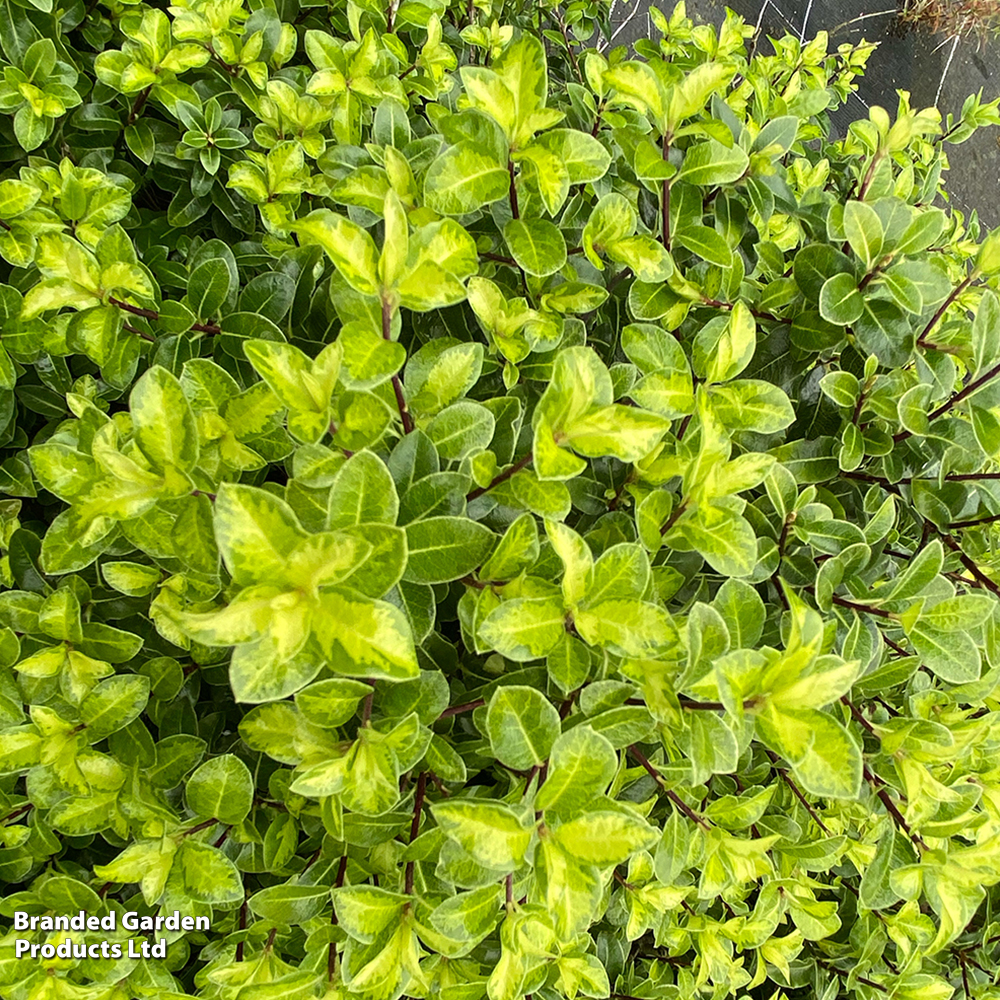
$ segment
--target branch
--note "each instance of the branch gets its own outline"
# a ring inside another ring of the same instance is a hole
[[[830,835],[830,831],[825,825],[822,820],[807,800],[804,795],[795,782],[791,777],[784,769],[774,766],[774,762],[778,759],[777,755],[766,749],[767,755],[772,759],[772,768],[790,789],[819,827],[828,835]]]
[[[240,931],[246,930],[247,907],[246,896],[244,899],[240,907],[238,921],[238,927]],[[244,961],[245,938],[237,943],[235,959],[238,963]]]
[[[218,820],[214,818],[211,818],[183,832],[182,836],[187,837],[219,824]]]
[[[520,460],[503,472],[494,477],[488,485],[484,487],[478,487],[466,495],[466,500],[471,501],[476,499],[488,492],[501,483],[506,481],[518,472],[525,468],[533,459],[533,452],[529,451]]]
[[[848,707],[854,719],[873,736],[880,739],[877,732],[868,719],[867,720],[846,694],[840,698],[841,702]]]
[[[438,718],[443,719],[449,718],[459,714],[474,710],[485,705],[485,699],[479,697],[479,699],[455,706],[450,706],[443,711]]]
[[[950,529],[955,529],[979,526],[1000,521],[1000,513],[986,517],[957,522],[948,525]]]
[[[508,159],[508,169],[510,181],[509,184],[509,202],[513,219],[519,219],[519,209],[516,188],[514,166],[513,161]]]
[[[631,744],[628,748],[631,753],[657,783],[679,810],[692,821],[706,830],[710,829],[709,822],[693,810],[671,789],[666,787],[664,779],[635,744]]]
[[[890,619],[896,617],[884,609],[869,605],[858,603],[836,595],[832,595],[832,603],[862,613],[866,613],[883,618]],[[804,590],[809,593],[815,595],[815,588],[812,586],[805,586]]]
[[[868,473],[854,472],[843,472],[839,474],[847,478],[880,484],[888,488],[892,488],[898,485],[909,485],[916,481],[936,481],[936,477],[904,477],[894,482],[885,477],[876,476]],[[1000,481],[1000,473],[991,473],[951,474],[944,476],[945,481],[959,482],[964,481]]]
[[[677,505],[665,523],[661,526],[660,531],[661,537],[665,536],[667,532],[671,529],[677,520],[685,510],[687,505],[686,500]]]
[[[948,308],[967,287],[973,281],[973,276],[970,275],[965,279],[953,290],[928,322],[918,339],[922,340],[926,338]]]
[[[131,127],[138,118],[152,90],[152,84],[139,93],[130,111],[125,128]]]
[[[957,553],[962,564],[985,589],[1000,597],[1000,585],[984,574],[973,560],[962,550],[960,546],[950,535],[941,533],[942,540]]]
[[[159,321],[160,313],[154,310],[138,307],[109,295],[108,303],[114,305],[126,312],[146,319]],[[194,323],[189,329],[215,336],[221,333],[221,328],[215,324],[208,324]]]
[[[667,177],[662,182],[661,213],[661,241],[664,248],[669,251],[671,242],[670,225],[670,182]],[[667,131],[663,136],[662,158],[666,163],[669,159],[671,136]]]
[[[984,385],[1000,374],[1000,362],[978,378],[974,380],[928,415],[928,420],[934,420],[975,392]]]
[[[392,384],[403,428],[404,435],[409,434],[414,428],[414,424],[406,403],[401,381],[398,375],[392,375]],[[391,330],[392,310],[389,302],[383,297],[381,310],[382,330],[383,338],[387,341],[391,341]]]
[[[914,844],[923,850],[927,850],[927,845],[918,834],[914,834],[906,821],[891,798],[885,787],[876,787],[876,779],[867,766],[863,764],[863,774],[887,810],[897,827],[904,831]]]
[[[413,816],[410,831],[409,843],[412,844],[418,836],[421,816],[425,797],[427,773],[422,771],[418,777],[414,805]],[[413,893],[414,879],[414,861],[410,860],[406,864],[404,884],[404,892],[409,895]]]
[[[517,266],[517,262],[513,258],[489,252],[481,251],[478,254],[479,257],[484,259],[514,267]]]
[[[749,308],[751,315],[758,319],[762,319],[784,324],[793,324],[795,320],[788,318],[780,317],[766,311]],[[709,307],[732,310],[735,304],[710,298],[702,297],[701,304]]]
[[[570,58],[571,64],[575,74],[580,83],[584,84],[584,78],[580,69],[577,58],[569,38],[565,21],[561,8],[556,7],[555,10],[559,27]]]
[[[328,946],[328,959],[327,964],[328,980],[332,982],[334,978],[336,969],[337,949],[336,941],[331,941]],[[339,888],[343,886],[345,879],[348,858],[346,854],[341,856],[335,880],[334,888]],[[335,907],[331,914],[331,923],[336,926],[338,920]]]

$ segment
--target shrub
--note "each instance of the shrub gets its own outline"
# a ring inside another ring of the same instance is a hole
[[[3,456],[0,732],[4,946],[0,991],[12,1000],[196,997],[493,1000],[857,993],[927,1000],[992,995],[1000,872],[998,513],[1000,509],[1000,234],[937,206],[947,149],[1000,116],[975,96],[954,121],[900,100],[894,122],[881,107],[831,142],[828,113],[848,96],[872,49],[783,39],[748,59],[749,28],[730,12],[719,30],[650,11],[661,38],[637,44],[639,58],[584,47],[606,15],[601,7],[422,3],[243,6],[233,0],[187,0],[171,8],[33,1],[1,20],[6,177],[0,182]],[[68,932],[18,929],[26,919],[116,913],[117,930],[69,932],[78,945],[106,941],[125,952],[13,958],[15,945],[62,944]],[[210,926],[132,930],[133,919],[177,912]],[[167,957],[128,957],[134,951],[164,940]]]

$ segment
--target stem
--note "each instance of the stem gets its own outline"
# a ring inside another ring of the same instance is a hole
[[[832,595],[832,602],[839,606],[851,609],[862,613],[866,613],[885,618],[892,618],[891,614],[883,609],[850,601],[837,595]],[[812,587],[805,588],[812,593]]]
[[[485,699],[481,698],[466,703],[455,706],[450,706],[443,711],[438,718],[441,719],[449,718],[459,714],[474,710],[485,705]]]
[[[159,320],[159,313],[154,310],[147,309],[135,306],[114,297],[109,297],[109,303],[117,306],[128,313],[145,318],[155,320]]]
[[[211,818],[199,824],[194,827],[184,831],[183,836],[187,837],[219,824],[219,822],[216,818]]]
[[[854,719],[868,731],[872,735],[880,739],[877,732],[869,721],[860,711],[846,695],[840,697],[840,701],[848,707]]]
[[[935,481],[930,477],[905,477],[893,482],[887,478],[860,472],[840,472],[842,477],[880,484],[887,488],[891,489],[899,485],[908,485],[915,481]],[[1000,473],[974,473],[972,474],[949,474],[944,477],[945,481],[959,482],[964,481],[1000,481]]]
[[[678,809],[689,819],[706,830],[710,829],[708,822],[701,816],[689,807],[673,790],[666,787],[665,781],[635,744],[631,744],[628,748],[631,753],[663,790]]]
[[[968,286],[972,281],[975,275],[970,275],[963,280],[949,295],[929,321],[920,335],[921,340],[927,337],[930,332],[941,318],[946,310],[955,300]]]
[[[984,384],[1000,373],[1000,364],[998,364],[951,397],[928,415],[928,420],[932,421],[953,407],[976,391]],[[977,275],[975,271],[968,276],[953,290],[928,323],[917,340],[923,342],[948,308],[963,291],[970,285]],[[893,441],[897,443],[912,436],[911,432],[904,429],[893,436]]]
[[[123,328],[128,332],[132,333],[149,342],[155,342],[155,338],[136,327],[128,323],[123,323]]]
[[[409,843],[412,844],[418,836],[421,816],[425,796],[427,773],[422,771],[418,776],[413,815],[410,831]],[[414,861],[407,861],[405,872],[404,892],[409,895],[413,893],[414,879]]]
[[[758,319],[762,319],[785,324],[792,324],[795,320],[788,318],[780,317],[766,311],[749,308],[751,315]],[[703,305],[721,309],[732,310],[734,304],[703,296],[701,301]]]
[[[364,699],[362,711],[362,719],[361,723],[362,727],[368,727],[370,722],[374,692],[374,688]]]
[[[905,657],[910,655],[912,655],[901,646],[883,634],[883,641],[899,656]]]
[[[478,256],[481,258],[510,266],[517,266],[517,262],[513,258],[488,252],[479,252]]]
[[[508,873],[505,877],[505,899],[507,910],[511,909],[513,905],[513,873]]]
[[[963,565],[982,586],[994,594],[1000,597],[1000,585],[984,574],[973,560],[962,550],[960,545],[949,535],[941,534],[942,539],[952,550],[958,554]]]
[[[955,529],[978,526],[992,523],[1000,521],[1000,513],[986,517],[957,522],[948,525],[950,529]]]
[[[858,285],[858,291],[862,292],[880,271],[880,266],[877,265],[866,273]]]
[[[130,127],[138,118],[142,111],[144,106],[150,95],[153,86],[150,85],[139,93],[130,111],[125,128]]]
[[[569,38],[565,21],[561,8],[556,7],[555,12],[557,17],[558,25],[568,52],[573,70],[579,82],[584,85],[584,79],[578,63],[577,57],[574,51]]]
[[[863,764],[863,773],[866,781],[872,785],[873,789],[887,810],[897,827],[903,830],[915,845],[922,849],[926,850],[927,846],[920,836],[913,833],[911,829],[884,787],[876,787],[876,779],[867,766]]]
[[[666,177],[662,183],[661,214],[661,241],[665,249],[669,251],[671,239],[670,228],[670,181]],[[663,136],[662,159],[668,162],[672,135],[667,131]]]
[[[685,510],[687,505],[686,500],[677,505],[665,523],[661,526],[660,533],[661,537],[665,536]]]
[[[509,201],[513,219],[519,219],[519,214],[518,199],[516,190],[514,166],[513,161],[508,159],[508,170],[510,178],[509,191]]]
[[[928,419],[933,420],[949,410],[975,392],[985,384],[1000,374],[1000,362],[978,378],[974,380],[929,414]]]
[[[509,479],[518,472],[525,468],[533,459],[533,452],[529,451],[516,463],[503,472],[494,477],[488,485],[484,487],[480,487],[470,492],[466,497],[467,502],[477,499],[501,483]]]
[[[873,178],[876,167],[885,154],[878,150],[873,156],[870,162],[865,175],[859,187],[857,194],[857,200],[862,201],[865,196]]]
[[[264,950],[269,951],[272,949],[277,932],[277,927],[271,927],[268,937],[266,941]]]
[[[830,832],[790,775],[784,769],[774,766],[779,756],[769,750],[764,750],[772,763],[772,770],[783,780],[819,827],[829,836]]]
[[[410,433],[414,428],[413,420],[408,410],[400,379],[398,374],[392,376],[392,383],[398,409],[402,422],[404,435]],[[383,338],[387,341],[391,341],[391,330],[392,310],[389,302],[383,297],[381,312]]]
[[[152,320],[160,320],[160,315],[158,311],[138,307],[109,295],[108,302],[131,314]],[[190,326],[191,330],[217,336],[221,332],[221,328],[215,324],[205,324],[197,323]]]
[[[327,963],[328,981],[332,981],[335,975],[337,955],[337,946],[335,942],[331,941],[328,947],[328,958]],[[343,886],[345,878],[348,858],[346,854],[341,856],[335,880],[334,888],[339,888]],[[331,924],[336,925],[338,920],[335,908],[331,912]]]
[[[857,982],[875,989],[881,992],[885,993],[889,992],[888,988],[883,985],[865,977],[859,976],[855,978]],[[841,976],[845,977],[850,976],[848,972],[840,969],[823,959],[819,959],[820,964]]]
[[[247,906],[246,897],[244,899],[239,909],[238,927],[240,931],[246,930]],[[237,943],[235,959],[238,963],[244,961],[245,940],[241,940]]]

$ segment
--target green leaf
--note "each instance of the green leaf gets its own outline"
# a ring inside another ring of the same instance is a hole
[[[381,287],[378,278],[378,253],[370,235],[355,223],[327,209],[318,209],[298,220],[290,228],[305,242],[318,244],[329,257],[348,284],[358,292],[368,295],[376,295]]]
[[[400,507],[395,485],[385,463],[372,452],[366,450],[354,454],[337,470],[330,487],[326,525],[331,529],[374,523],[395,524]]]
[[[725,382],[739,375],[751,361],[756,345],[756,323],[748,307],[742,302],[736,302],[728,317],[716,317],[700,329],[694,340],[692,362],[695,373],[710,383]]]
[[[220,851],[208,844],[189,838],[182,843],[175,865],[180,869],[182,890],[192,899],[199,902],[223,905],[240,902],[244,897],[242,880],[235,864]]]
[[[253,780],[249,770],[244,762],[231,753],[204,762],[189,778],[186,785],[186,796],[188,806],[196,816],[213,818],[223,824],[234,824],[242,822],[250,812],[254,793]]]
[[[354,715],[362,699],[372,692],[371,686],[363,682],[343,678],[322,680],[310,685],[297,693],[295,697],[295,703],[302,715],[313,724],[324,728],[335,729],[350,720]]]
[[[94,742],[124,728],[140,715],[147,704],[150,687],[148,678],[134,675],[119,675],[98,683],[80,704],[80,716],[87,728],[89,739]]]
[[[433,804],[431,810],[436,821],[446,835],[456,841],[476,863],[493,870],[508,871],[520,866],[533,833],[509,806],[495,801],[453,800]]]
[[[860,318],[864,310],[864,301],[859,291],[855,278],[850,273],[841,273],[832,276],[824,282],[819,295],[819,310],[823,319],[837,326],[844,326],[852,324]]]
[[[320,598],[320,614],[314,621],[314,629],[331,668],[337,673],[359,677],[382,677],[388,680],[406,680],[418,676],[418,666],[410,628],[403,611],[386,602],[364,598],[358,593],[329,591]]]
[[[234,484],[224,484],[219,491],[213,512],[216,536],[221,554],[235,582],[244,585],[272,582],[283,575],[287,559],[295,547],[306,537],[290,507],[273,494],[258,488]]]
[[[199,453],[199,438],[193,414],[178,380],[164,368],[155,365],[137,382],[129,398],[137,444],[156,471],[166,472],[170,467],[187,471],[197,464]]]
[[[256,892],[247,901],[250,908],[257,915],[276,924],[301,924],[317,916],[323,911],[330,899],[330,887],[319,885],[302,885],[280,884]]]
[[[695,254],[703,260],[721,267],[727,268],[732,266],[733,258],[732,251],[723,237],[712,228],[698,224],[687,225],[673,235],[673,241]]]
[[[551,748],[547,778],[535,798],[535,808],[556,814],[570,815],[587,807],[596,795],[603,794],[618,769],[618,759],[610,742],[587,725],[579,725],[557,738]]]
[[[739,145],[728,147],[714,139],[710,138],[690,147],[685,153],[683,161],[675,179],[699,186],[714,186],[732,183],[741,177],[749,167],[749,157]]]
[[[449,461],[464,459],[471,454],[486,449],[493,437],[496,422],[492,413],[484,405],[466,400],[452,404],[436,415],[427,426],[426,431],[442,458]]]
[[[504,237],[514,259],[520,268],[529,274],[541,277],[556,273],[565,265],[567,257],[565,240],[557,226],[547,220],[535,219],[528,221],[512,218],[504,228]]]
[[[881,257],[884,238],[884,233],[881,221],[875,210],[867,203],[853,200],[847,202],[844,207],[843,219],[844,233],[851,248],[860,258],[867,269],[871,270]]]
[[[526,661],[545,657],[560,640],[566,629],[566,613],[561,600],[553,598],[514,598],[505,601],[485,618],[479,629],[479,637],[485,645],[516,661]]]
[[[486,727],[492,749],[497,758],[509,767],[521,770],[540,766],[548,758],[561,727],[559,715],[554,707],[538,690],[518,685],[498,687],[489,702],[486,718]]]
[[[480,151],[472,142],[463,141],[445,151],[430,164],[424,182],[424,197],[428,208],[443,215],[466,215],[507,195],[510,183],[507,168],[489,155]]]
[[[755,534],[750,524],[742,517],[725,508],[712,504],[698,506],[696,511],[682,522],[682,527],[676,527],[666,535],[667,540],[683,530],[686,541],[718,572],[727,577],[745,577],[752,573],[756,564],[757,547]]]
[[[442,583],[461,578],[473,570],[483,562],[493,547],[495,536],[486,526],[460,517],[441,516],[422,519],[406,526],[408,557],[404,579],[414,583]]]
[[[758,731],[765,742],[789,761],[795,777],[804,791],[819,796],[842,799],[857,798],[862,780],[862,756],[856,740],[831,716],[816,710],[780,710],[770,705],[756,716]]]
[[[551,835],[555,843],[568,853],[586,863],[600,865],[612,865],[624,863],[635,852],[651,846],[658,838],[658,831],[639,818],[624,812],[595,810],[560,824],[552,829]]]

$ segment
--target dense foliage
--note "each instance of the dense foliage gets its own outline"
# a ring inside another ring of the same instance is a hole
[[[591,44],[607,12],[597,6],[403,0],[319,4],[183,0],[166,10],[129,2],[14,2],[2,8],[0,377],[3,591],[0,595],[0,877],[7,883],[0,993],[11,1000],[125,1000],[148,997],[498,1000],[723,996],[989,998],[1000,949],[1000,538],[1000,236],[942,206],[945,154],[1000,114],[973,96],[956,120],[900,102],[893,119],[880,107],[833,140],[827,114],[848,97],[872,47],[761,40],[733,13],[718,30],[652,11],[660,39],[603,54]],[[167,931],[168,958],[14,958],[13,941],[61,942],[66,932],[13,931],[13,914],[108,913],[208,916],[210,931]]]

